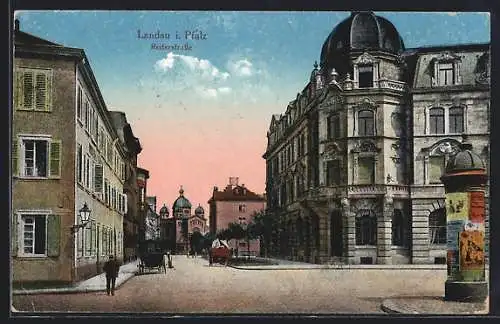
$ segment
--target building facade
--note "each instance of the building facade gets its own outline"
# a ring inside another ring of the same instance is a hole
[[[121,261],[123,257],[123,218],[126,200],[123,191],[125,153],[122,146],[117,142],[118,137],[87,58],[82,49],[65,47],[20,31],[17,21],[14,36],[14,82],[12,140],[12,223],[11,229],[13,282],[43,281],[48,282],[75,282],[99,273],[108,255],[113,254]],[[90,221],[82,225],[78,211],[85,205],[91,210]]]
[[[194,214],[192,214],[192,203],[184,195],[184,190],[181,185],[179,192],[179,197],[174,202],[172,206],[172,214],[169,220],[169,224],[172,224],[176,227],[168,231],[171,238],[174,232],[175,250],[176,253],[188,253],[189,251],[190,240],[192,233],[196,231],[201,233],[203,236],[208,230],[207,221],[204,215],[204,209],[199,205],[195,210]]]
[[[216,234],[221,230],[226,229],[230,223],[236,223],[244,225],[251,223],[256,212],[263,212],[266,208],[266,200],[264,196],[257,194],[246,188],[244,184],[239,185],[239,177],[231,177],[224,190],[220,191],[218,187],[214,187],[212,195],[208,202],[209,206],[209,221],[210,233]],[[235,250],[237,249],[239,254],[260,255],[260,240],[256,239],[248,240],[242,239],[240,240],[230,240],[229,245]]]
[[[125,113],[118,111],[110,111],[113,123],[122,144],[125,149],[126,158],[125,161],[125,170],[124,193],[127,197],[123,228],[123,233],[124,259],[129,260],[134,259],[138,253],[137,249],[139,233],[139,222],[140,224],[138,203],[139,199],[139,188],[137,182],[137,156],[142,150],[139,139],[134,136],[131,125],[128,122]]]
[[[490,44],[471,44],[405,49],[403,40],[390,21],[371,12],[353,12],[350,17],[338,24],[327,37],[321,50],[320,65],[315,64],[308,83],[288,105],[284,114],[272,116],[267,136],[268,144],[264,157],[266,161],[266,190],[268,202],[268,213],[279,225],[273,240],[273,253],[280,257],[317,263],[335,262],[357,264],[444,263],[446,259],[446,218],[444,206],[444,189],[439,179],[444,171],[445,163],[457,150],[462,134],[467,134],[475,151],[487,162],[489,152]]]

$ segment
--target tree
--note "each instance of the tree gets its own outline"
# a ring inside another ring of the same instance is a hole
[[[270,243],[272,236],[273,230],[275,231],[277,228],[277,224],[275,220],[272,215],[262,210],[258,212],[255,212],[252,216],[252,222],[248,225],[249,237],[252,238],[259,238],[265,254],[266,256],[269,249]]]
[[[195,252],[200,253],[203,247],[203,242],[204,238],[202,234],[200,232],[196,231],[194,232],[193,232],[190,238],[190,249]]]

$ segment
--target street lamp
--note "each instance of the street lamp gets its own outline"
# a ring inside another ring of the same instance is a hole
[[[85,228],[88,223],[90,219],[90,215],[91,211],[88,207],[86,203],[86,201],[83,206],[79,211],[79,213],[81,220],[81,224],[71,226],[71,230],[73,234],[77,232],[81,228]]]

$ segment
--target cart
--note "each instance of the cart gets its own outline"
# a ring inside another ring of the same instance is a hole
[[[140,258],[140,262],[138,266],[139,268],[139,273],[142,274],[147,270],[145,269],[151,270],[155,270],[159,272],[163,272],[166,273],[166,267],[164,254],[159,252],[149,252],[145,254]]]
[[[209,251],[209,266],[213,266],[211,265],[215,262],[222,264],[227,265],[231,255],[231,251],[228,244],[225,240],[224,240],[217,239],[213,241],[212,246]]]

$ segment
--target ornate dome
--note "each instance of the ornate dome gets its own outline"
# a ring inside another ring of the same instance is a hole
[[[179,196],[174,202],[172,206],[174,206],[172,208],[174,212],[187,208],[191,209],[192,206],[190,202],[187,198],[184,197],[184,191],[182,187],[182,185],[179,191]]]
[[[352,50],[381,50],[397,54],[404,51],[404,44],[402,39],[398,32],[392,23],[386,19],[375,15],[373,12],[358,12],[351,12],[350,17],[339,23],[332,31],[325,41],[322,47],[320,65],[328,70],[334,67],[338,70],[342,70],[337,65],[339,57],[344,55]]]
[[[472,145],[468,141],[465,135],[463,141],[460,145],[461,151],[459,152],[449,160],[446,166],[446,174],[459,172],[463,171],[480,170],[486,171],[484,162],[477,154],[472,151]]]
[[[202,206],[201,205],[200,203],[199,205],[195,210],[195,215],[204,215],[204,210]]]
[[[160,210],[159,213],[161,215],[168,215],[169,213],[167,206],[164,204]]]

